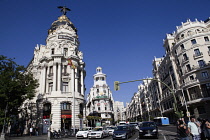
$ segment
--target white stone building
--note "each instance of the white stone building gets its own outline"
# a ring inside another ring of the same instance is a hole
[[[148,116],[152,117],[164,116],[169,118],[170,122],[175,122],[177,118],[176,117],[174,111],[174,107],[177,106],[178,110],[183,112],[186,117],[193,114],[196,118],[200,117],[201,118],[209,119],[210,113],[209,104],[210,106],[210,17],[206,21],[198,21],[197,19],[194,21],[188,20],[179,26],[177,26],[177,30],[170,34],[167,34],[163,44],[165,51],[164,57],[158,58],[153,59],[153,79],[157,79],[162,82],[152,81],[147,84],[144,83],[140,85],[138,91],[140,94],[140,101],[142,109],[141,117],[147,120]]]
[[[94,77],[94,82],[93,86],[90,90],[90,93],[88,94],[86,106],[87,115],[92,116],[97,116],[101,117],[101,122],[104,123],[110,123],[113,121],[114,117],[114,108],[113,110],[114,101],[112,96],[112,92],[111,92],[109,87],[107,83],[106,82],[106,74],[102,73],[102,68],[97,66],[96,73],[93,77]]]
[[[86,73],[84,67],[85,69],[85,64],[83,61],[83,53],[79,49],[79,42],[76,28],[66,15],[66,9],[65,6],[62,10],[63,14],[57,20],[53,22],[49,30],[48,31],[48,35],[46,41],[46,45],[36,45],[34,52],[34,56],[27,68],[28,71],[32,72],[34,76],[39,82],[39,86],[36,90],[36,94],[34,99],[26,102],[23,106],[29,109],[29,105],[36,111],[31,111],[31,117],[28,124],[39,127],[42,132],[46,133],[50,123],[49,122],[51,118],[51,128],[56,130],[64,128],[69,129],[72,127],[80,127],[82,123],[78,116],[79,114],[83,115],[84,97],[84,81]]]
[[[124,103],[119,101],[115,101],[114,104],[114,120],[117,121],[124,121],[123,115],[124,107],[125,109],[124,104]]]

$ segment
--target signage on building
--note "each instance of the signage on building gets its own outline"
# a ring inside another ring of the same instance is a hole
[[[65,35],[58,35],[58,39],[65,39],[73,41],[74,39],[72,37]]]

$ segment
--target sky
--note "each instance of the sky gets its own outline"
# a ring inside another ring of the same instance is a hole
[[[96,74],[96,69],[98,66],[102,67],[103,73],[107,75],[107,83],[111,89],[114,100],[129,103],[134,93],[138,91],[138,86],[141,82],[124,83],[120,85],[120,91],[114,91],[114,81],[118,81],[122,82],[152,77],[152,61],[156,58],[162,57],[165,53],[163,46],[163,41],[168,33],[176,32],[176,26],[180,26],[182,22],[186,22],[189,18],[192,22],[196,19],[203,21],[210,17],[210,0],[0,0],[0,55],[4,55],[10,58],[15,58],[16,64],[27,66],[32,58],[34,49],[37,44],[41,44],[46,45],[47,32],[53,22],[62,14],[56,6],[65,6],[71,9],[67,14],[71,21],[78,30],[80,44],[79,48],[83,53],[83,60],[86,64],[85,68],[86,72],[85,84],[86,88],[86,96],[90,91],[90,89],[93,85],[93,75]]]

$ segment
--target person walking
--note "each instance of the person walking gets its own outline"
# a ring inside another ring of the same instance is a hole
[[[180,139],[181,140],[189,140],[188,133],[187,132],[188,130],[186,129],[188,129],[183,121],[184,120],[178,120],[178,131]]]
[[[190,117],[190,119],[191,120],[188,124],[188,129],[192,137],[192,140],[200,140],[200,136],[198,127],[200,127],[199,123],[197,123],[195,117],[194,116]]]
[[[33,131],[33,127],[31,125],[30,130],[30,138],[32,135]]]
[[[210,140],[210,123],[208,119],[206,119],[204,123],[204,129],[203,127],[204,132],[205,140]]]

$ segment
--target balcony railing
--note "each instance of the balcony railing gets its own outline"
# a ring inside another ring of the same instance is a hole
[[[194,59],[199,58],[203,56],[203,53],[201,52],[193,55]]]

